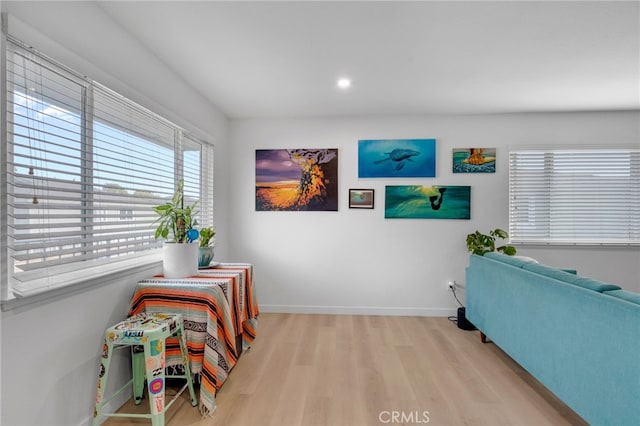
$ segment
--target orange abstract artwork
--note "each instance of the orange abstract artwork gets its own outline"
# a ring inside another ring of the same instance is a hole
[[[338,190],[337,173],[338,149],[274,149],[272,150],[256,150],[256,211],[337,211],[338,202],[337,197]]]

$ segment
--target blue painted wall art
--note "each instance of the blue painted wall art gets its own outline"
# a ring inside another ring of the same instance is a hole
[[[387,139],[385,140],[360,140],[358,144],[358,178],[391,177],[436,177],[436,139]]]
[[[466,220],[470,219],[470,186],[433,186],[411,185],[385,186],[385,218],[411,218],[434,219],[459,219]]]
[[[452,157],[453,161],[453,173],[495,173],[496,167],[496,148],[454,148]]]

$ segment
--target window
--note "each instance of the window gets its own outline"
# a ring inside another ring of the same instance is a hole
[[[509,224],[511,243],[610,245],[640,245],[640,148],[614,148],[590,149],[523,149],[510,152],[509,175]]]
[[[213,147],[198,140],[177,126],[97,83],[80,76],[7,36],[6,51],[5,103],[6,111],[2,118],[7,140],[2,155],[2,206],[7,250],[3,250],[2,259],[8,274],[2,294],[4,300],[32,295],[71,284],[159,258],[161,243],[154,238],[156,216],[151,207],[166,202],[173,194],[178,181],[184,181],[185,196],[190,202],[198,200],[198,222],[205,227],[213,224]]]

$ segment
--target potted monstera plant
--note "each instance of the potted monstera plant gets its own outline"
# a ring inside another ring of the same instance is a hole
[[[184,206],[184,181],[179,181],[177,189],[171,200],[164,204],[153,207],[154,212],[158,214],[157,225],[154,238],[164,240],[163,247],[163,275],[168,278],[181,278],[196,275],[198,268],[198,245],[196,241],[200,235],[196,228],[197,222],[195,217],[198,213],[196,209],[197,201],[190,205]]]
[[[500,228],[495,228],[497,229],[491,230],[488,234],[484,234],[476,230],[475,232],[467,235],[466,240],[466,244],[469,252],[481,256],[488,252],[497,251],[510,256],[515,256],[517,249],[511,245],[503,245],[496,247],[496,239],[508,239],[508,233]]]
[[[200,268],[209,266],[214,256],[214,251],[215,241],[213,237],[217,234],[215,230],[211,225],[210,227],[202,228],[200,231],[200,235],[198,253],[198,265]]]

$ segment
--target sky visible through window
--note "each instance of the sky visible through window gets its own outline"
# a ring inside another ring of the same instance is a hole
[[[3,119],[3,131],[7,132],[8,163],[6,170],[8,202],[2,207],[7,216],[8,248],[7,298],[31,295],[85,280],[88,274],[102,276],[125,266],[156,261],[163,241],[154,238],[158,216],[152,209],[172,199],[178,180],[184,180],[185,206],[198,202],[198,223],[212,223],[213,209],[213,148],[192,137],[181,128],[121,95],[11,40],[6,51],[7,114]],[[207,168],[203,169],[202,161],[207,161]]]
[[[20,92],[14,92],[13,116],[14,170],[18,176],[29,176],[29,170],[41,174],[40,178],[78,182],[82,181],[82,168],[83,156],[81,138],[81,117],[77,114]],[[174,164],[173,149],[141,138],[137,136],[96,121],[93,124],[93,186],[97,189],[120,187],[132,194],[137,192],[160,197],[169,197],[173,194]],[[188,177],[200,167],[200,150],[184,152],[185,170],[189,169]],[[192,176],[185,185],[192,197],[198,198],[198,184]],[[153,168],[153,177],[150,181],[149,168]]]
[[[15,187],[15,221],[16,249],[25,251],[23,258],[17,257],[13,267],[26,271],[43,262],[50,264],[65,263],[69,257],[85,257],[89,248],[101,257],[119,256],[130,252],[131,243],[153,239],[154,205],[161,204],[173,196],[175,174],[174,147],[152,141],[97,120],[93,120],[91,137],[83,142],[82,118],[79,114],[37,95],[14,90],[12,116],[12,157]],[[200,144],[188,140],[183,150],[185,199],[190,203],[200,198]],[[41,240],[46,235],[47,244],[34,247],[34,240],[38,235]]]

